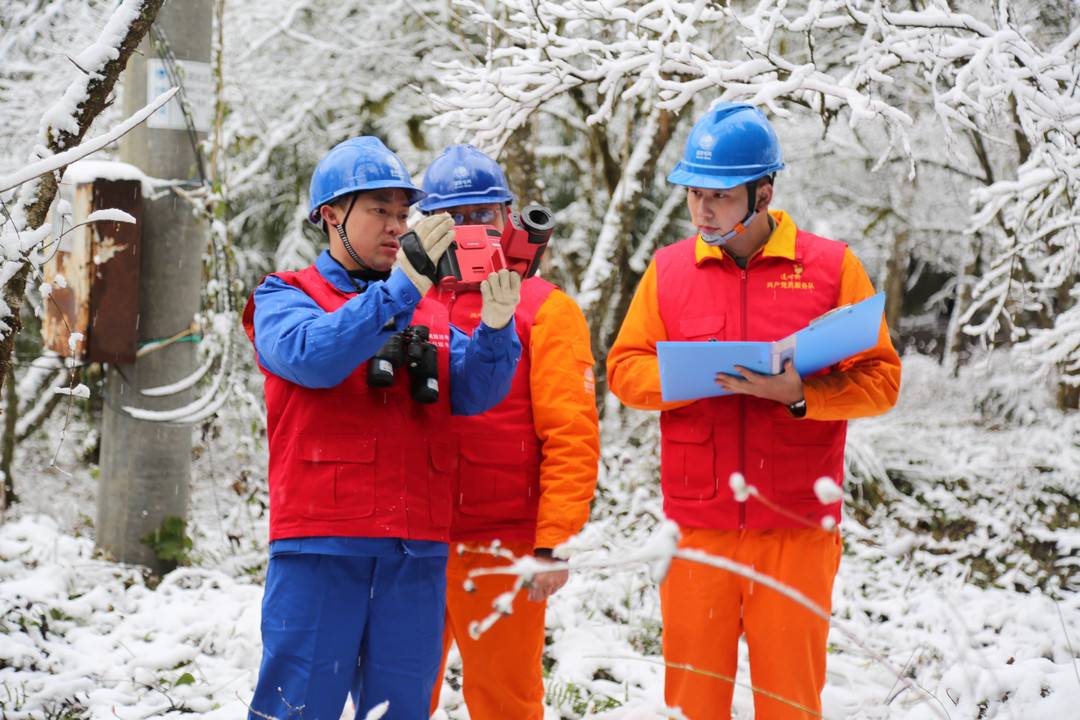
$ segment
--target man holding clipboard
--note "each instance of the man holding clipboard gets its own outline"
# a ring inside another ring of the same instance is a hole
[[[763,113],[746,104],[720,104],[693,127],[683,157],[667,180],[687,187],[690,217],[699,234],[659,250],[642,278],[607,361],[609,388],[629,407],[661,411],[661,476],[665,514],[681,526],[680,546],[730,558],[780,580],[828,610],[841,552],[839,533],[840,499],[826,503],[815,494],[815,482],[824,476],[842,484],[846,420],[884,413],[895,404],[900,383],[900,362],[883,319],[876,345],[803,379],[789,360],[778,374],[766,375],[739,368],[739,375],[716,374],[722,396],[669,402],[662,395],[656,343],[667,341],[776,341],[791,335],[831,309],[869,299],[875,292],[860,262],[845,244],[801,231],[784,211],[770,210],[775,174],[784,167],[776,135]],[[666,702],[695,720],[729,717],[740,635],[747,635],[757,718],[767,719],[820,717],[829,624],[781,594],[719,569],[675,559],[661,587]],[[753,486],[757,494],[737,499],[733,487]]]

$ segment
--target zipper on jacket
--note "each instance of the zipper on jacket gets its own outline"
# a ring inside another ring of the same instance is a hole
[[[739,397],[739,436],[738,471],[748,480],[745,473],[747,432],[746,425],[746,396],[742,394]],[[747,296],[748,274],[746,268],[740,268],[740,294],[741,330],[740,339],[745,342],[747,338]],[[739,530],[745,529],[746,524],[746,503],[750,501],[747,499],[739,504]]]
[[[436,295],[440,302],[446,305],[447,311],[447,315],[448,321],[452,323],[452,314],[457,295],[456,290],[447,290],[443,288],[438,288]]]
[[[448,320],[452,319],[453,315],[453,308],[457,298],[456,290],[452,290],[449,297],[447,304],[447,314]]]

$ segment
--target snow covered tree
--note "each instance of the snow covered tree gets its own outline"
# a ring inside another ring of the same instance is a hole
[[[483,47],[446,1],[420,0],[405,5],[331,1],[265,3],[259,0],[237,0],[226,3],[224,26],[224,76],[223,180],[227,198],[230,234],[238,238],[240,274],[252,282],[269,269],[296,268],[312,261],[326,239],[307,225],[308,181],[316,163],[332,146],[348,137],[368,133],[377,134],[402,157],[414,175],[440,147],[438,134],[424,124],[433,112],[426,93],[437,81],[436,60],[459,56],[482,56]]]
[[[0,11],[0,106],[3,110],[4,131],[0,136],[0,173],[13,172],[24,164],[30,148],[39,141],[42,99],[61,96],[72,76],[84,74],[76,67],[74,59],[79,50],[89,45],[108,19],[114,4],[107,0],[56,0],[47,4],[35,0],[9,0]]]
[[[694,116],[714,101],[747,101],[770,110],[809,180],[791,191],[817,228],[863,228],[874,246],[862,252],[885,261],[894,276],[882,283],[896,293],[910,285],[909,269],[930,262],[947,276],[948,288],[933,298],[951,311],[951,328],[937,331],[952,363],[970,335],[989,343],[1016,343],[1039,371],[1072,388],[1078,385],[1076,347],[1070,341],[1077,265],[1077,135],[1080,130],[1076,52],[1080,39],[1075,2],[1060,1],[1031,9],[1008,2],[841,0],[736,2],[557,2],[553,0],[455,0],[455,7],[488,32],[491,41],[482,62],[459,60],[446,66],[445,91],[437,99],[441,123],[495,151],[530,121],[569,128],[576,137],[561,148],[539,145],[539,157],[586,143],[592,171],[577,192],[603,195],[579,253],[585,254],[562,282],[579,289],[579,300],[591,314],[598,349],[607,346],[642,265],[657,240],[671,240],[665,221],[680,205],[661,180],[673,158],[654,164],[679,116]],[[623,207],[655,208],[654,223],[633,226]],[[881,178],[904,178],[913,186],[902,197],[874,195],[897,184]],[[829,217],[815,201],[822,186],[842,217]],[[927,244],[936,239],[952,239],[945,253]],[[625,203],[630,187],[643,194]],[[816,135],[817,152],[803,152]]]
[[[21,328],[20,310],[32,267],[42,259],[38,254],[46,242],[57,242],[43,226],[58,189],[58,179],[67,163],[78,158],[64,154],[75,153],[95,119],[112,101],[112,91],[131,54],[148,30],[164,0],[125,0],[115,10],[93,43],[71,60],[75,76],[62,96],[41,117],[37,142],[31,154],[32,161],[28,166],[5,177],[6,185],[0,192],[19,186],[18,198],[4,214],[0,237],[4,258],[1,274],[3,281],[3,297],[0,303],[0,385],[8,377],[15,337]],[[24,179],[27,168],[38,168]]]

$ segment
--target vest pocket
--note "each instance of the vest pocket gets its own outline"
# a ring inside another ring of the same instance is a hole
[[[317,519],[346,519],[369,517],[375,511],[375,477],[376,439],[335,436],[326,437],[301,439],[298,444],[298,455],[304,463],[303,475],[299,480],[304,501],[299,508],[300,513],[306,517]]]
[[[538,501],[534,480],[538,474],[539,452],[535,439],[507,439],[495,441],[462,437],[458,503],[461,514],[511,520],[531,518],[535,513]]]
[[[773,486],[771,498],[782,503],[786,500],[818,503],[813,487],[818,477],[829,476],[839,483],[843,481],[843,457],[844,435],[842,422],[830,421],[796,420],[784,417],[773,419],[773,467],[772,478]]]
[[[708,420],[697,418],[668,418],[661,428],[661,477],[663,493],[666,497],[685,500],[710,500],[717,495],[717,483],[715,475],[715,452],[712,440],[712,427]]]
[[[431,442],[429,446],[430,465],[428,474],[429,484],[429,504],[431,521],[436,528],[443,529],[450,527],[452,514],[452,504],[451,487],[458,464],[458,450],[453,442]]]
[[[681,317],[678,322],[679,327],[680,339],[692,341],[723,340],[726,321],[726,315],[709,315],[696,317]]]

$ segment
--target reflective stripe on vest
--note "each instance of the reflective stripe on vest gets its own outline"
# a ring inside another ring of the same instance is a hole
[[[521,300],[515,311],[514,320],[523,351],[515,373],[510,391],[500,404],[481,415],[452,417],[451,426],[458,441],[461,453],[458,477],[455,485],[451,539],[456,541],[501,539],[529,542],[534,541],[540,488],[539,481],[542,450],[533,421],[530,384],[530,336],[536,314],[556,286],[538,277],[532,277],[522,283]],[[480,323],[481,296],[479,292],[453,293],[434,289],[428,297],[436,299],[448,308],[451,324],[470,335]]]
[[[451,480],[457,469],[458,450],[455,439],[445,433],[450,414],[449,383],[449,325],[446,310],[438,303],[422,299],[413,314],[412,325],[427,325],[438,350],[440,389],[438,402],[424,406],[411,400],[407,370],[398,368],[393,386],[385,389],[368,388],[365,362],[335,388],[308,389],[264,370],[269,447],[270,539],[313,536],[378,537],[447,541],[451,512]],[[357,294],[340,291],[312,266],[301,271],[276,273],[275,277],[303,291],[325,310],[331,313]],[[244,313],[245,330],[254,344],[253,295]]]
[[[840,502],[823,507],[814,495],[813,484],[822,475],[842,480],[846,422],[796,419],[779,403],[744,395],[731,395],[697,401],[689,406],[661,414],[661,474],[665,514],[683,526],[715,528],[780,528],[817,526],[826,514],[840,520]],[[845,244],[798,231],[794,259],[756,255],[743,271],[729,258],[708,258],[695,265],[695,238],[687,239],[656,252],[657,289],[660,312],[669,340],[772,341],[788,336],[836,305]],[[729,483],[733,472],[739,472],[769,500],[783,509],[779,513],[753,497],[743,503],[735,502]]]

